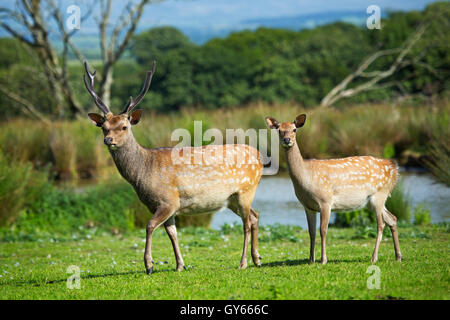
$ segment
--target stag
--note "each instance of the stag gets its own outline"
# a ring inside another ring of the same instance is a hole
[[[144,259],[147,274],[151,274],[154,268],[153,264],[151,244],[154,231],[158,226],[163,225],[172,243],[178,271],[182,271],[185,267],[178,242],[175,221],[175,216],[185,214],[199,214],[213,212],[226,207],[242,218],[244,233],[244,244],[239,268],[243,269],[247,268],[247,254],[249,239],[251,234],[251,252],[253,263],[260,267],[260,257],[258,253],[258,213],[251,207],[257,187],[261,178],[263,165],[259,151],[250,146],[237,144],[204,146],[200,147],[158,148],[149,149],[141,146],[134,138],[131,127],[138,124],[142,115],[142,109],[134,109],[148,92],[157,62],[153,62],[152,70],[147,72],[143,87],[136,99],[131,96],[122,112],[115,116],[94,91],[95,70],[92,74],[85,61],[84,83],[88,91],[103,114],[89,113],[88,115],[94,124],[102,129],[104,136],[104,142],[107,146],[117,168],[123,178],[131,184],[140,199],[148,208],[153,215],[146,227],[146,241]]]

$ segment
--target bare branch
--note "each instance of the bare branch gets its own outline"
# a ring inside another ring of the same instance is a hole
[[[43,121],[48,123],[49,121],[43,114],[39,112],[35,106],[30,102],[24,98],[8,90],[3,86],[0,85],[0,91],[6,96],[11,99],[15,101],[24,107],[28,113],[32,114],[36,119]]]
[[[340,83],[329,92],[322,100],[320,104],[321,107],[329,106],[333,104],[341,98],[353,96],[363,91],[371,90],[373,88],[378,88],[381,86],[374,86],[380,81],[390,76],[399,69],[411,64],[411,61],[404,61],[405,56],[410,52],[412,48],[423,35],[428,25],[420,25],[417,29],[407,40],[402,47],[398,48],[383,50],[376,52],[363,61],[357,69],[356,71],[350,74]],[[398,53],[397,57],[388,69],[369,72],[364,72],[374,61],[383,56],[391,55],[397,53]],[[371,79],[366,82],[356,86],[356,87],[347,89],[347,86],[355,79],[360,77]]]

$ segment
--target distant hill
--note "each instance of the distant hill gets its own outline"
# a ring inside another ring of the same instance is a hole
[[[236,31],[248,29],[253,30],[259,27],[278,28],[284,29],[299,30],[306,28],[313,28],[317,26],[338,21],[342,21],[359,25],[363,25],[367,19],[367,15],[359,10],[360,11],[342,11],[321,13],[290,16],[282,16],[274,18],[261,18],[244,20],[232,27],[227,27],[219,28],[212,26],[199,28],[201,27],[180,28],[182,32],[186,34],[192,41],[198,44],[201,44],[213,38],[220,37],[225,37],[234,31]]]

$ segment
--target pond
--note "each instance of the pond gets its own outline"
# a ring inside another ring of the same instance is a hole
[[[301,227],[307,230],[307,222],[303,207],[296,198],[290,177],[286,176],[266,176],[262,178],[253,203],[253,207],[260,212],[260,225],[268,225],[278,223],[296,225]],[[433,223],[450,220],[450,188],[443,184],[438,182],[434,177],[427,173],[419,172],[409,172],[401,171],[401,181],[405,190],[411,199],[412,210],[418,203],[425,203],[431,211],[432,219]],[[219,229],[225,223],[231,224],[235,222],[241,224],[241,219],[228,209],[214,214],[211,226],[214,229]],[[331,214],[330,223],[334,223],[335,213]]]

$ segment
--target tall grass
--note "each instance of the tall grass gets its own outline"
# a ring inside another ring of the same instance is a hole
[[[427,123],[426,128],[429,141],[426,145],[426,155],[427,155],[423,161],[425,166],[441,181],[450,186],[450,118],[448,110],[440,110],[436,112],[438,115],[437,117],[429,116],[427,118]]]
[[[48,180],[48,176],[46,172],[40,172],[33,170],[32,164],[15,161],[9,161],[6,156],[0,152],[0,226],[6,226],[14,222],[25,207],[41,197],[51,186]]]
[[[179,112],[166,114],[146,113],[140,123],[132,129],[138,142],[146,147],[175,146],[179,141],[171,141],[171,132],[179,127],[193,131],[193,120],[203,121],[203,130],[210,128],[218,128],[225,135],[225,129],[243,128],[267,129],[263,118],[270,115],[281,121],[292,121],[300,113],[306,113],[308,117],[305,125],[297,136],[302,153],[307,158],[329,158],[355,155],[394,156],[401,162],[408,161],[402,154],[416,154],[420,157],[425,157],[429,151],[429,168],[439,177],[448,172],[448,121],[443,123],[443,115],[448,114],[450,107],[450,103],[442,101],[434,106],[411,106],[379,104],[354,106],[336,110],[326,109],[305,109],[299,105],[291,104],[280,104],[270,105],[259,103],[249,105],[245,107],[201,111],[193,109],[186,109]],[[50,164],[55,175],[58,179],[97,178],[106,176],[114,166],[102,141],[102,132],[87,119],[70,122],[54,122],[49,125],[40,122],[28,120],[16,120],[3,123],[0,133],[0,144],[5,153],[15,160],[30,161],[38,168]],[[285,168],[284,153],[280,152],[281,169]],[[438,126],[447,130],[434,129]]]

